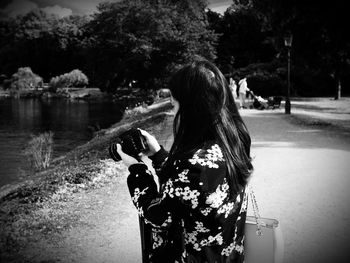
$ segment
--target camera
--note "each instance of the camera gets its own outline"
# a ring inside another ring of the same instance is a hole
[[[122,159],[121,158],[117,151],[117,144],[121,144],[123,152],[137,159],[138,159],[138,154],[142,152],[147,151],[149,148],[146,139],[141,133],[142,132],[138,129],[131,129],[121,134],[115,141],[110,144],[109,149],[109,153],[111,158],[115,161],[119,161]]]

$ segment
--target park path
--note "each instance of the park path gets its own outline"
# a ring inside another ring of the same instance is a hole
[[[279,219],[283,231],[285,243],[285,263],[334,262],[348,262],[348,252],[350,248],[350,211],[347,204],[350,199],[350,143],[349,139],[350,131],[339,130],[329,127],[314,125],[304,125],[292,116],[285,116],[282,110],[261,112],[251,111],[245,111],[243,115],[253,139],[252,155],[254,159],[255,172],[252,181],[260,208],[263,217],[271,217]]]
[[[335,100],[332,98],[327,97],[323,98],[306,98],[292,99],[291,103],[292,105],[292,113],[300,119],[307,119],[310,123],[310,120],[316,123],[327,125],[331,124],[339,129],[350,130],[350,97],[344,97],[339,100]],[[282,103],[282,107],[285,105]]]
[[[252,181],[262,217],[276,218],[280,221],[285,241],[285,263],[336,262],[345,262],[350,246],[350,212],[348,208],[350,180],[350,151],[349,132],[316,125],[311,126],[302,124],[291,116],[284,115],[282,110],[267,111],[243,110],[242,115],[252,136],[252,154],[255,170]],[[140,245],[137,214],[131,202],[126,185],[126,177],[119,176],[102,188],[76,194],[79,202],[70,201],[69,208],[79,210],[81,217],[78,226],[64,233],[59,241],[53,244],[36,244],[43,249],[39,260],[48,260],[61,259],[60,262],[114,262],[118,263],[141,262]],[[169,121],[169,127],[163,130],[163,137],[159,139],[164,143],[170,138],[171,130]],[[85,203],[86,207],[81,207],[81,203]]]

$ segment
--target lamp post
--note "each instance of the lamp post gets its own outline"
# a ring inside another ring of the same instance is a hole
[[[290,114],[291,112],[290,92],[290,69],[291,51],[293,37],[291,33],[288,33],[284,38],[284,43],[287,48],[288,58],[288,63],[287,88],[287,92],[285,102],[285,114]]]

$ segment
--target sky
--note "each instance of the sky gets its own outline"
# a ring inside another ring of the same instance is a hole
[[[0,15],[3,18],[8,16],[13,17],[20,14],[24,14],[39,8],[46,12],[51,14],[55,14],[61,17],[68,16],[72,14],[91,14],[96,10],[96,6],[100,3],[107,0],[1,0],[0,5]],[[222,14],[232,2],[232,0],[208,0],[208,7],[214,11]],[[118,0],[108,0],[111,1],[120,1]]]

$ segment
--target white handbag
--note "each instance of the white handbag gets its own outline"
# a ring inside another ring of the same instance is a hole
[[[278,221],[276,219],[262,218],[261,219],[254,192],[249,184],[248,189],[249,199],[251,199],[252,207],[255,216],[247,216],[245,226],[245,239],[244,243],[245,247],[245,263],[282,263],[284,254],[284,245],[281,228]]]

